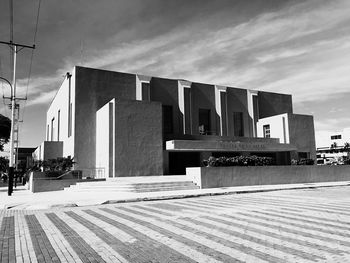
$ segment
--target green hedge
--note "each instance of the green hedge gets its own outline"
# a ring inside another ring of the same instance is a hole
[[[50,159],[46,161],[35,161],[33,167],[30,168],[29,171],[41,171],[45,172],[46,176],[51,177],[57,177],[72,169],[74,163],[76,163],[72,160],[74,159],[69,156],[67,157],[59,157],[55,159]]]
[[[270,157],[259,157],[254,155],[252,156],[244,156],[226,157],[222,157],[216,158],[212,156],[207,160],[204,160],[203,162],[205,166],[213,167],[228,166],[263,166],[274,165],[275,163],[274,159]]]
[[[314,161],[315,162],[313,159],[309,159],[305,158],[307,159],[294,160],[294,158],[292,161],[292,165],[314,165]]]

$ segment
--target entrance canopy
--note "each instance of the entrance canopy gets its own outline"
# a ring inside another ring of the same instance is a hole
[[[296,151],[297,149],[294,145],[288,144],[283,144],[274,142],[270,142],[254,141],[255,140],[241,142],[239,141],[215,141],[193,140],[171,140],[166,142],[166,150],[171,151],[208,151],[215,152],[213,151],[228,152],[281,152]]]

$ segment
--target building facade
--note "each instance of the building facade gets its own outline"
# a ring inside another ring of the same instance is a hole
[[[350,158],[350,151],[349,147],[350,139],[350,128],[346,128],[341,132],[336,132],[332,134],[327,138],[323,140],[317,148],[317,164],[343,164],[345,159]]]
[[[54,151],[62,156],[73,156],[76,169],[87,170],[102,169],[106,177],[172,174],[184,174],[186,167],[201,166],[202,160],[212,156],[258,155],[274,157],[277,164],[289,164],[291,159],[304,158],[316,159],[314,129],[312,116],[294,114],[291,95],[251,90],[193,82],[185,80],[170,79],[80,67],[76,66],[66,77],[47,111],[46,130],[46,139],[41,148],[50,149],[40,155],[41,160]]]

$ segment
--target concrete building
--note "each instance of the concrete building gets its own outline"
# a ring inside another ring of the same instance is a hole
[[[350,128],[346,128],[341,132],[335,132],[325,139],[318,144],[320,144],[317,148],[317,164],[341,164],[344,162],[344,158],[349,157],[350,149],[344,146],[348,143],[350,143]]]
[[[312,116],[294,114],[291,95],[251,90],[193,82],[185,80],[169,79],[80,67],[76,66],[66,77],[47,111],[46,130],[46,140],[37,151],[39,158],[44,159],[53,153],[59,156],[74,156],[76,170],[103,170],[106,177],[174,174],[184,174],[186,167],[201,166],[202,160],[211,156],[257,155],[274,157],[278,164],[289,164],[291,159],[304,158],[316,158],[313,120]]]

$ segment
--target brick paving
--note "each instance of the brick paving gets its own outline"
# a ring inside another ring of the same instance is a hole
[[[0,210],[0,263],[21,262],[27,263],[36,262],[109,262],[270,262],[350,262],[350,187],[334,187],[329,188],[306,190],[296,190],[234,195],[211,196],[170,200],[155,201],[43,210]]]

